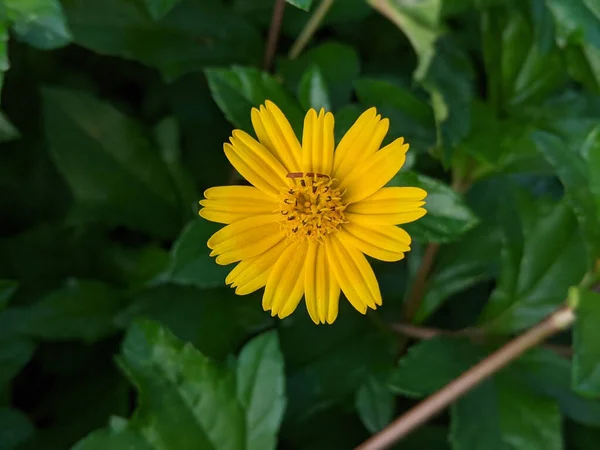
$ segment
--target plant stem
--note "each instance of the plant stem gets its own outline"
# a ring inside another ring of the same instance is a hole
[[[410,291],[403,305],[402,320],[405,322],[412,322],[419,308],[425,292],[427,279],[432,269],[440,246],[436,243],[431,243],[427,246]]]
[[[273,10],[269,31],[267,44],[265,50],[263,61],[263,70],[270,71],[276,50],[281,27],[281,25],[285,8],[285,0],[275,0]]]
[[[289,59],[296,59],[306,46],[320,25],[334,1],[335,0],[322,0],[318,7],[315,10],[291,48],[288,55]]]
[[[498,350],[438,391],[405,413],[383,430],[366,441],[355,449],[358,450],[378,450],[385,449],[440,412],[457,399],[521,355],[527,350],[535,346],[547,338],[571,326],[576,318],[573,309],[567,306],[563,306],[537,325],[518,337],[509,342]]]

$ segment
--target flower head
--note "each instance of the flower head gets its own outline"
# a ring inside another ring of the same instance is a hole
[[[378,282],[365,255],[384,261],[399,261],[410,249],[411,237],[399,226],[424,216],[425,190],[413,187],[384,187],[402,167],[409,145],[401,138],[380,149],[389,126],[389,119],[382,119],[374,107],[363,113],[336,146],[334,142],[334,118],[332,114],[312,109],[306,114],[301,145],[284,115],[276,105],[268,101],[250,114],[258,140],[241,130],[234,130],[229,143],[224,144],[225,154],[233,166],[253,186],[230,186],[210,188],[205,192],[200,215],[207,220],[227,224],[207,241],[217,263],[223,265],[238,263],[225,280],[241,296],[265,287],[262,308],[281,318],[290,316],[304,296],[309,315],[315,323],[332,323],[337,317],[341,291],[355,309],[363,314],[383,303]]]

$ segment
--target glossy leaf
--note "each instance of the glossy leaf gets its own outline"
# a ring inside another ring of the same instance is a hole
[[[309,11],[310,8],[312,3],[312,0],[286,0],[287,2],[296,7],[305,11]]]
[[[73,35],[74,42],[95,52],[135,60],[159,70],[166,79],[172,80],[183,74],[200,70],[207,66],[234,63],[257,63],[260,56],[260,43],[257,31],[239,15],[233,15],[219,0],[207,0],[200,2],[192,0],[181,0],[162,20],[156,21],[149,16],[142,2],[127,0],[107,0],[100,2],[93,0],[65,0],[64,7]],[[222,30],[230,30],[227,34]]]
[[[5,450],[16,450],[20,444],[21,444],[34,434],[35,428],[26,415],[19,411],[14,409],[4,408],[0,408],[0,449]]]
[[[600,319],[600,294],[595,292],[578,289],[576,295],[578,302],[576,311],[577,317],[574,330],[573,386],[575,390],[584,395],[596,397],[600,395],[600,346],[598,345],[600,341],[597,324]]]
[[[376,433],[385,427],[391,421],[394,409],[394,396],[388,387],[379,380],[372,377],[360,386],[356,394],[356,410],[365,426],[371,433]]]
[[[298,96],[301,106],[306,110],[313,108],[318,111],[323,107],[327,112],[332,110],[330,103],[329,94],[325,79],[318,66],[311,66],[304,74],[300,82]]]
[[[42,49],[55,49],[69,44],[72,38],[71,33],[65,19],[61,5],[60,0],[4,0],[4,5],[8,19],[12,24],[14,30],[20,39],[35,47]]]
[[[270,75],[252,68],[235,66],[230,69],[209,69],[205,71],[212,94],[215,101],[230,122],[238,128],[250,132],[252,128],[250,111],[252,107],[256,107],[268,100],[272,101],[283,111],[298,135],[303,122],[303,114],[296,102]]]
[[[464,202],[460,195],[442,182],[414,172],[402,172],[395,176],[388,186],[411,186],[423,188],[427,193],[425,208],[428,212],[424,217],[413,223],[401,226],[415,239],[422,242],[450,242],[456,239],[479,223],[477,218]]]
[[[99,101],[86,94],[59,89],[44,90],[44,110],[47,134],[55,163],[69,185],[77,201],[74,216],[86,220],[98,220],[105,223],[125,226],[166,238],[176,235],[180,225],[177,194],[171,178],[156,150],[137,124],[110,105]]]

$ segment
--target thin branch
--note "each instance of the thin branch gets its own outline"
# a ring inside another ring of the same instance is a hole
[[[267,44],[265,50],[263,61],[263,70],[270,71],[276,50],[285,8],[285,0],[275,0],[269,31]]]
[[[508,343],[441,389],[405,413],[383,430],[366,441],[355,449],[358,450],[378,450],[385,449],[404,437],[416,428],[440,412],[453,402],[472,389],[488,377],[492,375],[530,349],[549,337],[571,326],[576,318],[573,309],[568,306],[563,306],[537,325]]]
[[[432,269],[440,246],[436,243],[430,243],[426,249],[420,265],[415,276],[415,278],[410,291],[403,305],[402,318],[404,322],[412,322],[419,308],[425,292],[427,279]]]
[[[328,12],[334,1],[335,0],[322,0],[318,7],[315,10],[291,48],[288,55],[289,59],[296,59],[309,42]]]

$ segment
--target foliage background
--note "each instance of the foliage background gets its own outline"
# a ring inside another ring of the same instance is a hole
[[[300,57],[291,60],[287,54],[320,1],[294,0],[286,8],[272,74],[260,70],[274,1],[270,0],[0,0],[0,67],[3,72],[0,163],[0,450],[303,449],[353,448],[426,395],[434,392],[514,335],[534,325],[563,302],[570,287],[595,274],[600,247],[600,3],[587,0],[336,0]],[[298,130],[306,108],[323,106],[335,112],[337,139],[363,110],[374,105],[392,121],[388,140],[404,135],[411,145],[410,160],[392,184],[423,186],[429,192],[427,217],[407,227],[416,240],[412,253],[399,263],[373,263],[384,295],[384,307],[363,317],[344,304],[333,326],[314,326],[302,307],[289,319],[274,322],[260,307],[260,294],[237,298],[224,284],[225,270],[209,258],[205,240],[219,227],[197,218],[197,202],[205,188],[237,181],[221,149],[234,126],[250,131],[250,108],[268,99],[277,102]],[[509,450],[597,449],[600,441],[600,296],[580,287],[580,311],[574,334],[563,333],[553,342],[572,349],[572,359],[545,348],[535,349],[454,404],[450,409],[397,445],[399,449]],[[399,321],[424,252],[440,244],[414,323],[446,330],[481,327],[487,337],[483,343],[446,336],[411,341],[407,353],[397,362],[401,339],[391,326]]]

